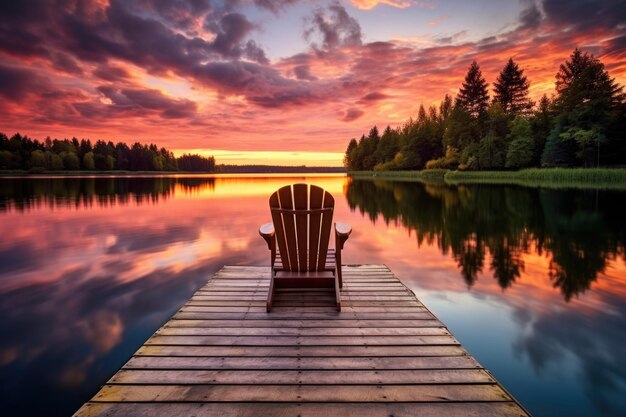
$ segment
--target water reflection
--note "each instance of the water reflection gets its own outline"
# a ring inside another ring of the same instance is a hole
[[[0,180],[0,211],[9,211],[13,210],[22,211],[45,207],[90,207],[94,205],[103,206],[126,205],[131,203],[140,204],[147,202],[157,203],[161,199],[168,199],[173,193],[176,186],[187,192],[205,188],[213,189],[215,185],[215,178],[153,177],[139,177],[130,179],[126,177],[93,177],[89,178],[75,177],[64,177],[62,178],[9,178]]]
[[[506,289],[516,281],[524,269],[523,254],[534,252],[549,256],[549,274],[555,287],[559,288],[565,300],[583,293],[606,267],[608,261],[624,256],[626,237],[626,220],[618,207],[626,207],[626,194],[617,192],[545,190],[516,187],[487,186],[455,187],[379,181],[350,181],[346,193],[349,206],[367,215],[374,222],[380,215],[386,223],[396,222],[415,233],[418,244],[436,244],[444,254],[450,252],[457,263],[462,276],[468,286],[472,286],[484,268],[490,253],[488,267],[502,289]]]
[[[621,362],[626,352],[626,267],[625,258],[626,224],[621,215],[626,193],[613,192],[540,190],[515,187],[448,187],[378,181],[351,181],[342,176],[192,177],[175,176],[152,178],[73,178],[0,179],[0,408],[9,415],[70,415],[102,385],[132,354],[212,273],[225,264],[268,264],[267,251],[257,233],[258,225],[268,220],[267,197],[282,185],[301,181],[318,184],[336,196],[336,218],[352,223],[354,231],[344,254],[346,263],[387,263],[450,328],[468,349],[536,416],[566,415],[626,415],[626,371]]]

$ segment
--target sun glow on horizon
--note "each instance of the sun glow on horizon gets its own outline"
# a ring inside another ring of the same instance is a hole
[[[198,154],[204,156],[215,156],[216,164],[235,165],[267,165],[321,167],[342,167],[344,154],[339,152],[303,152],[281,151],[238,151],[195,148],[197,149],[174,149],[172,150],[177,157],[183,154]]]

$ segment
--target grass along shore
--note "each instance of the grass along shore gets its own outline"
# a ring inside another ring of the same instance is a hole
[[[515,171],[461,171],[439,170],[403,171],[349,171],[348,176],[355,178],[371,178],[390,179],[403,181],[436,182],[452,185],[469,184],[494,184],[517,185],[551,188],[592,188],[615,189],[626,189],[626,168],[531,168]]]

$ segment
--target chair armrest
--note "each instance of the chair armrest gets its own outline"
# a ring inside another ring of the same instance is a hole
[[[271,223],[266,223],[261,225],[259,228],[259,233],[262,238],[266,241],[268,245],[268,249],[272,250],[272,242],[274,238],[275,233],[273,223],[269,222]]]
[[[336,250],[339,251],[342,249],[345,242],[348,238],[352,232],[352,228],[349,224],[340,222],[336,222],[334,226],[335,228]]]
[[[340,222],[336,222],[335,225],[335,231],[338,236],[347,238],[351,234],[352,230],[351,226],[349,224]]]

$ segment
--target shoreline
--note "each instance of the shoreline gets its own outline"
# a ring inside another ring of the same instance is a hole
[[[348,171],[348,176],[357,179],[384,179],[402,181],[414,181],[435,184],[457,185],[474,184],[499,185],[514,185],[545,188],[581,188],[626,190],[626,168],[530,168],[516,171],[458,171],[438,169],[434,170],[408,171]]]

